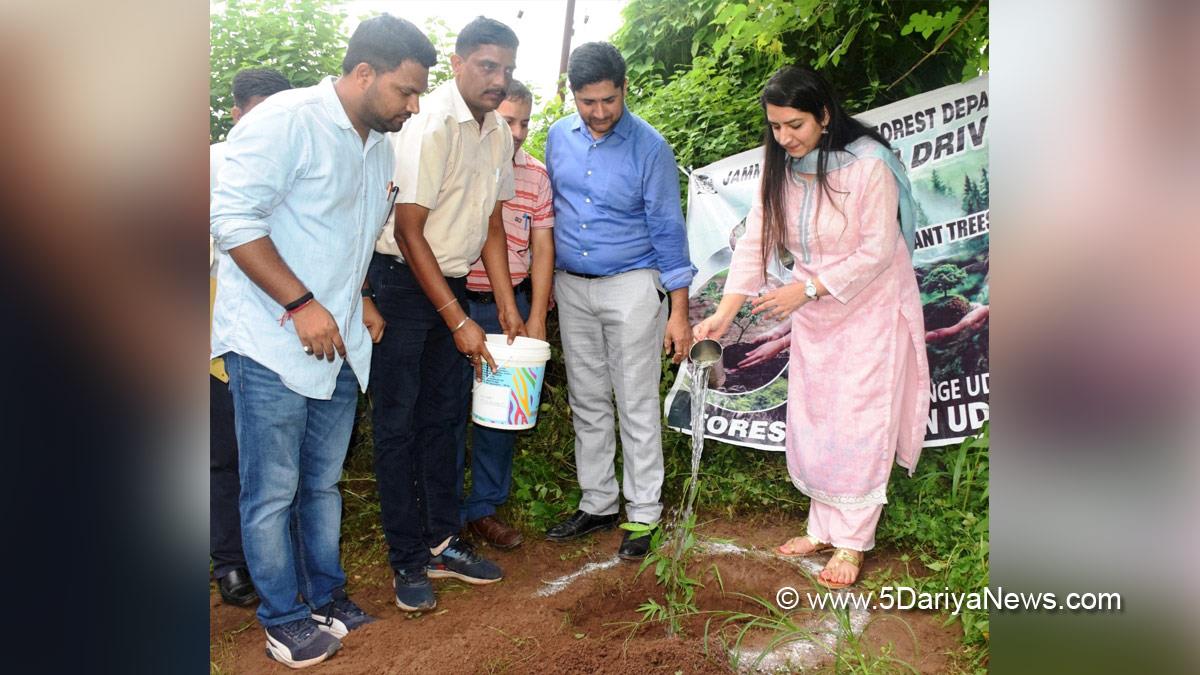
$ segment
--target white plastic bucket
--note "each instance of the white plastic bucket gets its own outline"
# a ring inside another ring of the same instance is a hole
[[[505,335],[487,334],[487,350],[492,354],[498,369],[493,372],[484,360],[482,381],[474,383],[472,417],[476,424],[499,429],[519,430],[532,428],[536,423],[546,364],[550,357],[550,345],[544,341],[518,336],[510,346]]]

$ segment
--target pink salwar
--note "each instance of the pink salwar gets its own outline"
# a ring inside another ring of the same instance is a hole
[[[920,453],[929,409],[929,374],[924,341],[923,313],[911,259],[900,232],[897,216],[898,187],[886,164],[878,158],[863,157],[827,174],[831,199],[811,175],[790,174],[784,202],[788,225],[786,246],[796,260],[792,272],[797,283],[818,277],[830,294],[808,302],[792,313],[788,395],[786,453],[792,483],[812,500],[809,534],[843,547],[866,551],[872,544],[893,461],[913,472]],[[754,296],[763,288],[761,199],[756,198],[747,220],[747,233],[735,250],[724,292]]]
[[[879,504],[857,508],[837,507],[825,504],[814,499],[811,502],[806,533],[825,543],[831,543],[834,547],[862,551],[872,550],[875,544],[875,530],[882,512],[883,505]]]

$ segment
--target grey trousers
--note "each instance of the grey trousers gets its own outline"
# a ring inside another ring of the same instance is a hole
[[[662,351],[667,315],[665,296],[660,294],[659,271],[644,269],[599,279],[585,279],[558,270],[555,276],[555,290],[575,434],[575,457],[582,496],[579,509],[594,515],[608,515],[618,512],[618,485],[615,475],[615,427],[613,397],[619,414],[623,465],[623,489],[626,502],[627,520],[655,524],[663,512],[660,495],[664,475],[659,391]]]

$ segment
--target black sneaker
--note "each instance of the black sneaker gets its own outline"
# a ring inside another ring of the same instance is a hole
[[[393,583],[396,604],[400,609],[412,612],[433,610],[436,606],[436,599],[432,585],[424,569],[419,569],[411,571],[397,571],[394,576]]]
[[[432,557],[427,566],[428,578],[454,578],[476,585],[484,585],[493,583],[502,579],[502,571],[496,564],[478,555],[470,543],[455,534],[441,554]]]
[[[334,636],[318,629],[317,623],[312,618],[303,618],[292,622],[266,628],[267,645],[266,650],[269,657],[291,668],[302,668],[321,663],[338,651],[342,643]]]
[[[318,628],[340,639],[344,637],[351,631],[376,620],[350,600],[343,589],[336,589],[333,594],[333,598],[328,604],[312,612],[312,619],[318,623]]]

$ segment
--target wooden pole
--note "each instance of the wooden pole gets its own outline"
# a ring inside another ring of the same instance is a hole
[[[563,32],[559,74],[558,79],[557,94],[560,100],[564,99],[563,83],[563,75],[566,73],[570,51],[572,32],[573,34],[573,17],[575,5],[575,0],[567,0]]]

